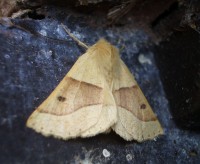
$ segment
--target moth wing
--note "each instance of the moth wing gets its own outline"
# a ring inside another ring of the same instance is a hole
[[[88,54],[86,53],[80,57],[69,72],[55,89],[45,101],[32,113],[27,122],[27,126],[42,134],[46,136],[53,136],[57,138],[67,139],[71,138],[80,137],[84,137],[93,136],[97,134],[105,131],[109,129],[116,121],[116,114],[112,115],[112,113],[116,113],[118,111],[113,106],[114,101],[113,100],[112,93],[107,92],[107,89],[103,88],[104,85],[101,80],[101,75],[99,75],[98,68],[96,68],[95,59],[91,58],[88,61]],[[98,79],[93,78],[98,76]]]
[[[117,73],[113,89],[113,96],[114,96],[117,107],[118,113],[117,118],[117,122],[112,128],[114,131],[126,140],[136,140],[140,142],[145,140],[152,139],[156,136],[160,134],[163,134],[163,130],[157,118],[153,112],[150,106],[138,85],[133,76],[130,72],[127,67],[123,62],[124,61],[120,60],[120,67],[118,73]]]

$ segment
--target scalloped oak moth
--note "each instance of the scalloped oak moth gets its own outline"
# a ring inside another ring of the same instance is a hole
[[[52,136],[66,140],[71,138],[82,137],[87,137],[94,136],[100,133],[108,132],[111,129],[127,141],[136,140],[140,142],[151,139],[160,134],[163,134],[163,130],[158,120],[134,78],[124,63],[120,58],[118,49],[103,39],[102,39],[88,49],[86,53],[79,57],[79,58],[70,70],[59,84],[46,100],[32,113],[27,122],[27,126],[44,135],[45,136]]]

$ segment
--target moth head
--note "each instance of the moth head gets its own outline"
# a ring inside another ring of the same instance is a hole
[[[89,50],[93,51],[94,54],[97,55],[108,58],[114,58],[119,56],[119,52],[117,48],[110,44],[109,42],[102,38],[102,39],[99,40],[99,41],[87,50],[91,51]]]

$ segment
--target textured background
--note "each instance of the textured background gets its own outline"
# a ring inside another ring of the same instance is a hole
[[[129,18],[126,25],[110,27],[105,26],[105,20],[101,17],[101,12],[92,12],[82,14],[78,11],[73,11],[69,9],[63,9],[59,7],[49,6],[44,8],[48,16],[42,17],[41,15],[37,16],[41,20],[28,18],[24,19],[12,19],[13,25],[7,18],[2,21],[0,25],[0,82],[1,86],[0,91],[0,159],[1,163],[83,163],[186,163],[199,163],[200,161],[199,106],[199,92],[198,87],[193,87],[199,84],[198,74],[200,59],[199,37],[198,33],[192,30],[178,31],[174,30],[172,35],[165,42],[166,29],[161,26],[156,26],[158,19],[154,22],[153,27],[154,33],[147,28],[136,27],[134,21]],[[120,49],[121,56],[135,77],[158,117],[165,131],[165,135],[159,137],[154,140],[141,143],[133,142],[126,142],[114,133],[106,134],[102,134],[91,138],[81,139],[80,138],[67,141],[58,140],[51,137],[47,138],[24,126],[28,117],[34,110],[51,92],[68,71],[80,55],[84,53],[84,49],[76,44],[64,31],[60,25],[61,23],[65,24],[77,38],[89,45],[93,44],[100,38],[105,38]],[[110,153],[110,157],[104,157],[102,153],[103,149],[107,149]],[[164,40],[158,44],[158,40]],[[158,37],[153,36],[156,32]],[[195,106],[196,110],[192,107]]]

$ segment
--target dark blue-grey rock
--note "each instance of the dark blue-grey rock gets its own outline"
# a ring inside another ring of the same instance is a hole
[[[196,132],[182,130],[176,126],[171,114],[168,101],[155,59],[155,55],[152,47],[153,43],[149,37],[149,34],[140,29],[135,28],[131,28],[127,26],[109,28],[105,26],[100,26],[100,18],[96,17],[89,19],[89,15],[82,16],[82,15],[68,11],[63,11],[59,13],[59,19],[46,18],[42,20],[23,19],[18,19],[12,20],[14,26],[0,24],[0,82],[1,86],[0,91],[0,163],[53,163],[139,163],[137,164],[146,163],[200,163],[200,134]],[[106,134],[102,134],[94,137],[83,139],[78,138],[66,141],[55,139],[51,137],[46,138],[30,129],[26,128],[25,124],[28,117],[41,102],[49,95],[59,82],[69,70],[79,56],[85,52],[83,48],[77,45],[65,32],[60,25],[61,23],[65,24],[77,38],[89,45],[93,44],[100,38],[105,38],[120,49],[121,57],[134,75],[152,107],[157,115],[165,131],[165,135],[159,137],[154,140],[148,141],[141,143],[125,141],[114,133]],[[106,152],[111,155],[106,158],[104,153]],[[94,25],[96,20],[98,25]],[[51,12],[54,12],[51,7]]]

